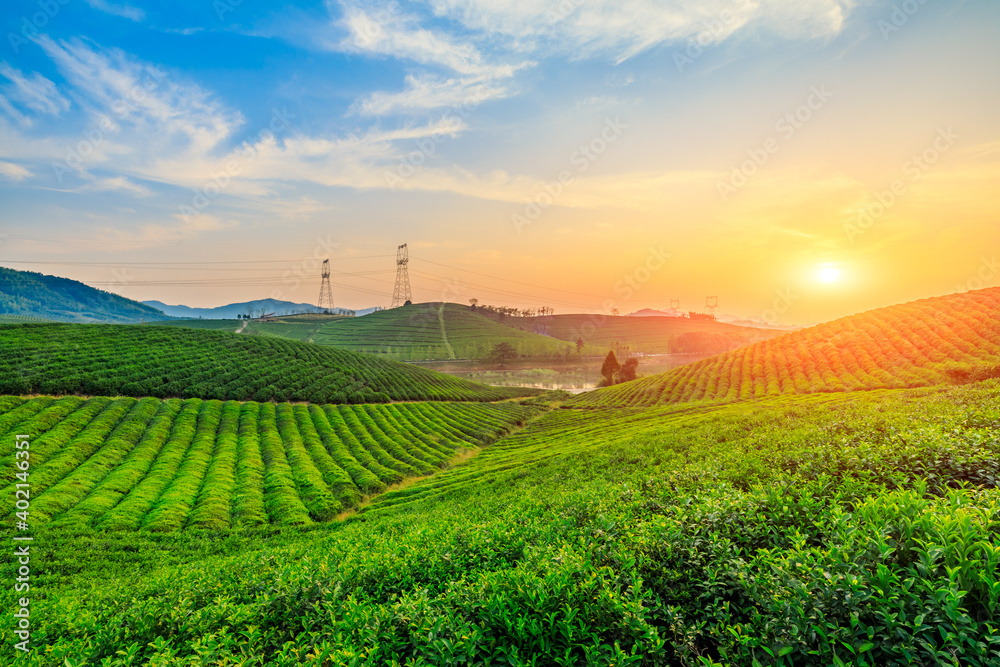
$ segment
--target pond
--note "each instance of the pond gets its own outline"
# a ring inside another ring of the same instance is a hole
[[[581,393],[596,388],[601,379],[600,369],[604,361],[603,357],[590,357],[581,359],[561,360],[520,360],[508,363],[504,369],[478,361],[438,361],[416,362],[421,366],[480,383],[497,386],[518,386],[553,390],[559,389],[574,393]],[[712,356],[712,354],[660,354],[639,357],[638,373],[640,377],[661,373]]]

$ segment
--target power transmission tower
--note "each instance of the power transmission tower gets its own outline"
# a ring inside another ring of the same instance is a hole
[[[321,311],[328,311],[332,312],[334,308],[332,289],[330,281],[330,264],[329,259],[325,259],[322,265],[322,274],[321,286],[317,305]]]
[[[679,299],[671,299],[670,302],[670,309],[673,310],[677,310],[679,309],[680,301]]]
[[[717,296],[713,296],[709,297],[706,297],[706,307],[714,318],[715,316],[715,312],[719,305]]]
[[[392,302],[390,307],[393,308],[404,305],[408,302],[412,301],[412,296],[410,284],[408,276],[408,252],[407,245],[405,243],[397,247],[397,271]]]

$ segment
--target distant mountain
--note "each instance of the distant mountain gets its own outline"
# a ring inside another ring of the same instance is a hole
[[[637,317],[682,317],[686,314],[675,309],[661,310],[656,310],[648,308],[645,308],[630,314],[628,316]]]
[[[143,301],[145,304],[156,308],[173,317],[215,319],[236,319],[238,315],[247,314],[249,308],[255,316],[262,312],[267,314],[274,313],[279,315],[306,312],[312,312],[320,310],[314,305],[306,303],[296,303],[269,298],[229,304],[212,308],[195,308],[182,305],[170,305],[154,300]]]
[[[792,331],[804,328],[804,325],[790,325],[775,323],[768,323],[752,319],[742,319],[736,316],[726,315],[719,315],[718,319],[723,322],[734,325],[754,328],[771,329],[786,331]]]
[[[154,307],[108,292],[94,288],[74,280],[33,272],[21,271],[0,267],[0,316],[33,317],[63,322],[83,322],[132,323],[169,319],[164,313]]]

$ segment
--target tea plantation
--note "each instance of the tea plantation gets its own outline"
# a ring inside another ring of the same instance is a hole
[[[11,395],[0,397],[0,487],[7,500],[0,537],[12,546],[17,520],[30,523],[30,591],[0,588],[0,648],[5,664],[74,667],[78,665],[496,665],[845,666],[921,665],[1000,666],[1000,381],[993,377],[1000,351],[1000,290],[984,290],[879,310],[787,335],[664,374],[581,395],[497,389],[350,352],[287,340],[165,327],[25,324],[0,327],[1,378]],[[31,651],[14,653],[16,609],[30,606]],[[7,557],[0,576],[15,582],[21,565]],[[26,483],[31,512],[13,504]]]
[[[114,395],[268,401],[309,401],[319,403],[364,403],[406,400],[469,400],[487,401],[537,394],[537,390],[489,387],[424,369],[338,349],[267,337],[254,337],[216,331],[157,326],[54,324],[23,324],[0,327],[0,393],[15,394],[35,393],[50,394]]]
[[[466,462],[383,495],[344,522],[224,531],[194,528],[172,533],[98,530],[84,520],[35,532],[34,649],[18,661],[30,665],[384,665],[721,665],[1000,665],[1000,494],[1000,381],[955,387],[778,397],[731,405],[650,409],[550,410]],[[11,646],[11,594],[6,590],[0,640]],[[27,404],[6,398],[5,413],[28,417]]]

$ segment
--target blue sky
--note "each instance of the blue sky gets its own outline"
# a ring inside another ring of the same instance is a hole
[[[1000,158],[1000,7],[994,2],[799,0],[606,1],[600,0],[271,3],[225,0],[178,3],[38,0],[6,3],[0,50],[0,257],[4,265],[72,277],[135,298],[203,306],[268,296],[311,302],[318,291],[317,261],[332,257],[338,306],[389,305],[395,245],[409,242],[416,299],[555,306],[557,312],[664,307],[671,297],[694,309],[711,293],[736,316],[805,323],[997,280],[989,267],[998,242],[995,189]],[[863,217],[898,180],[900,193],[870,222]],[[834,285],[814,278],[824,265],[842,270]],[[651,253],[671,257],[648,273]],[[933,164],[908,164],[926,151]]]

